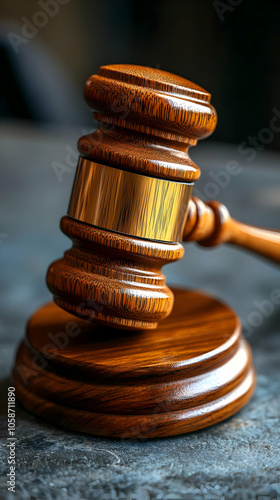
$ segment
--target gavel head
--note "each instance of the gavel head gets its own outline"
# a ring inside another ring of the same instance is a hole
[[[47,276],[47,283],[57,304],[71,313],[117,328],[138,329],[156,328],[158,322],[171,312],[173,304],[173,294],[166,284],[161,267],[182,257],[184,251],[181,242],[193,185],[201,172],[188,155],[189,147],[195,145],[197,140],[211,135],[216,125],[216,113],[210,102],[210,94],[198,86],[185,79],[157,69],[128,65],[111,65],[101,67],[97,75],[91,76],[86,83],[84,93],[86,102],[94,112],[98,125],[97,132],[81,137],[78,144],[80,155],[67,217],[61,219],[61,229],[73,242],[73,247],[67,251],[62,259],[51,264]]]

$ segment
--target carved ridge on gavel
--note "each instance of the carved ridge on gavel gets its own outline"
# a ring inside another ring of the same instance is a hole
[[[172,312],[174,294],[166,285],[161,269],[163,265],[181,258],[184,252],[180,241],[197,241],[200,245],[211,246],[227,241],[247,248],[278,262],[280,258],[280,234],[243,225],[230,218],[226,208],[216,202],[204,203],[195,198],[191,200],[192,188],[201,171],[190,158],[187,150],[215,130],[217,118],[208,92],[187,80],[159,70],[122,65],[102,66],[97,75],[91,76],[86,83],[84,93],[87,104],[95,110],[94,116],[98,123],[97,131],[79,139],[80,157],[67,217],[62,218],[61,229],[73,240],[73,248],[65,253],[64,258],[49,267],[47,282],[57,304],[69,312],[117,327],[132,329],[137,328],[156,328],[158,322]]]

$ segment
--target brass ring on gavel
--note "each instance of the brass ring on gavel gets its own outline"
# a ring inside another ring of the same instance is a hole
[[[187,215],[188,206],[194,183],[177,182],[160,178],[152,177],[96,163],[80,156],[68,211],[68,216],[80,221],[105,229],[137,237],[153,240],[169,242],[178,242],[182,240],[182,235]]]

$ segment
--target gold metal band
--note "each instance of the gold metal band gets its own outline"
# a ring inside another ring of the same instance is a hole
[[[68,211],[68,215],[74,219],[88,223],[101,228],[110,230],[133,236],[160,241],[171,242],[177,242],[182,240],[182,235],[193,184],[189,183],[176,182],[143,175],[114,168],[96,163],[80,157],[79,161]]]

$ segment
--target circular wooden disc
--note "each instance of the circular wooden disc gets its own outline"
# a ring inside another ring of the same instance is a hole
[[[45,419],[66,427],[81,431],[104,436],[143,438],[173,435],[193,431],[217,423],[233,414],[246,404],[252,394],[255,383],[255,374],[249,345],[240,335],[240,323],[234,312],[227,306],[207,295],[190,291],[174,289],[175,304],[172,314],[154,330],[134,332],[124,331],[99,326],[72,315],[52,303],[46,305],[36,312],[28,324],[26,336],[18,351],[14,371],[14,378],[17,396],[26,408]]]

